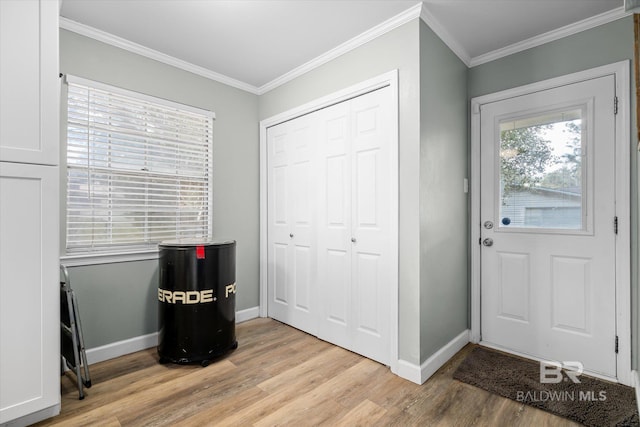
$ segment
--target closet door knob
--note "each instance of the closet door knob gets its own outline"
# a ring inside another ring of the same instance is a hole
[[[293,235],[295,234],[291,233],[289,234],[290,238],[293,238],[295,236]]]
[[[352,237],[351,240],[352,243],[356,243],[356,238],[354,237]]]

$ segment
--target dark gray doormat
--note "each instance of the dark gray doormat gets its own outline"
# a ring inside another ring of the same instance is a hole
[[[582,375],[577,377],[580,383],[576,383],[562,372],[563,380],[558,383],[541,383],[540,366],[538,362],[524,359],[481,347],[476,347],[459,366],[453,377],[458,380],[478,387],[498,395],[535,407],[589,426],[640,426],[634,388]],[[545,380],[559,378],[560,372],[551,370],[544,373]]]

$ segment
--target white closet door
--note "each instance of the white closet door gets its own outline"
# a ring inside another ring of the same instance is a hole
[[[383,363],[389,363],[390,292],[394,271],[390,252],[392,231],[390,222],[391,178],[389,88],[384,88],[325,109],[321,112],[320,170],[321,184],[318,197],[319,206],[318,233],[318,259],[320,311],[319,337]]]
[[[390,228],[391,190],[390,119],[389,101],[390,89],[387,87],[351,100],[352,134],[351,154],[352,172],[352,198],[351,206],[352,252],[351,256],[352,268],[352,317],[353,339],[352,350],[383,363],[389,363],[390,292],[392,280],[391,232]]]
[[[394,170],[391,152],[391,88],[385,87],[267,129],[268,183],[268,315],[318,337],[385,364],[390,363],[390,305],[392,289],[396,289],[397,273],[394,239],[397,233],[392,224],[392,211],[397,208],[393,191],[397,191],[392,174]]]
[[[322,110],[319,119],[321,124],[319,148],[320,170],[318,175],[320,183],[318,194],[318,275],[320,311],[320,318],[318,336],[323,339],[346,348],[351,348],[353,339],[350,332],[352,299],[351,284],[352,278],[351,265],[351,195],[352,191],[351,176],[352,167],[351,154],[351,102],[347,101]]]
[[[284,123],[269,129],[267,139],[269,163],[268,187],[269,191],[268,213],[269,221],[268,272],[269,276],[268,297],[269,316],[312,334],[316,334],[317,324],[317,309],[313,309],[316,299],[317,256],[314,242],[316,238],[314,225],[315,207],[314,171],[313,152],[317,138],[313,118],[309,116],[304,116],[296,120]]]

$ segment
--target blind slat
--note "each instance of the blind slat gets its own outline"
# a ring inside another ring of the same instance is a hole
[[[97,83],[93,86],[80,78],[79,83],[69,82],[68,100],[67,143],[67,250],[74,253],[102,251],[130,250],[137,247],[146,248],[165,239],[211,237],[212,113],[200,113],[192,107],[179,108],[175,103],[129,92]]]

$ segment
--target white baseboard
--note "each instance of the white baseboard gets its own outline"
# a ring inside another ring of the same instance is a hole
[[[419,366],[403,360],[398,360],[398,368],[396,374],[401,377],[420,385],[427,381],[433,374],[459,351],[469,342],[470,330],[465,330],[435,353]]]
[[[640,413],[640,375],[637,370],[632,370],[631,373],[632,380],[632,384],[634,387],[635,391],[636,401],[639,413]]]
[[[415,383],[418,384],[422,384],[421,380],[420,367],[417,365],[407,361],[399,359],[397,364],[397,368],[394,373],[400,377]]]
[[[259,317],[259,307],[257,306],[251,308],[239,311],[236,312],[236,323],[241,323],[249,320],[254,319]]]
[[[124,340],[89,349],[86,350],[87,360],[89,365],[97,363],[156,346],[158,343],[158,332],[153,333]]]
[[[89,365],[97,363],[156,346],[158,343],[158,332],[153,333],[124,340],[89,349],[86,350],[87,360]],[[253,307],[248,309],[242,310],[236,312],[236,323],[241,323],[258,317],[259,313],[259,307]]]

